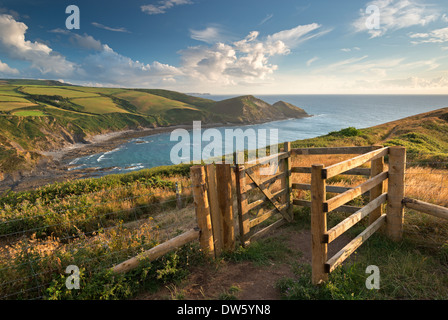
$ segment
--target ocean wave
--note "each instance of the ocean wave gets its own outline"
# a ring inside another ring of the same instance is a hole
[[[81,158],[77,158],[75,159],[68,164],[71,165],[77,164],[80,159]]]
[[[116,152],[121,150],[122,148],[120,147],[118,148],[116,148],[110,151],[103,153],[97,160],[97,162],[100,162],[104,160],[110,159],[112,158],[105,158],[106,155],[109,155]]]

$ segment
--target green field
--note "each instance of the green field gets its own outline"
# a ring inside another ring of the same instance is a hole
[[[171,100],[167,98],[143,92],[133,91],[126,91],[114,95],[114,96],[127,101],[137,107],[138,112],[145,114],[157,113],[164,112],[170,109],[176,108],[177,109],[186,109],[198,111],[198,109],[193,106],[187,104],[179,101]]]
[[[28,86],[21,89],[22,92],[26,94],[36,95],[59,96],[66,98],[72,98],[91,97],[100,96],[95,93],[78,91],[78,90],[53,87],[39,86]]]
[[[31,116],[46,116],[48,115],[43,112],[38,110],[25,110],[21,111],[17,111],[13,113],[16,116],[28,117]]]
[[[117,112],[122,113],[127,113],[129,112],[117,106],[110,98],[106,97],[102,97],[98,96],[99,97],[87,98],[79,98],[73,99],[70,101],[80,106],[84,109],[81,111],[98,114],[104,114]]]
[[[22,93],[15,91],[19,88],[15,86],[4,85],[0,85],[0,95],[17,96],[19,97],[24,96]]]
[[[19,109],[32,106],[36,106],[36,104],[29,102],[0,102],[0,112],[3,111],[7,111],[5,112],[12,111],[18,109]],[[1,97],[0,99],[1,101]]]
[[[26,99],[20,96],[13,96],[5,94],[2,94],[1,90],[0,93],[0,102],[18,102],[29,103],[29,100]]]

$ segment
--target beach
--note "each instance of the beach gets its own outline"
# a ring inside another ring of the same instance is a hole
[[[43,158],[32,171],[18,171],[8,175],[0,183],[0,192],[30,190],[51,183],[94,177],[99,170],[90,169],[68,170],[72,167],[68,164],[74,159],[112,150],[132,139],[163,133],[182,128],[188,130],[192,129],[192,125],[178,125],[165,127],[132,129],[114,132],[110,132],[91,136],[86,138],[86,143],[77,143],[68,145],[62,148],[41,152]],[[225,124],[219,123],[202,125],[202,128],[223,126]],[[101,171],[107,171],[107,169],[101,169]]]

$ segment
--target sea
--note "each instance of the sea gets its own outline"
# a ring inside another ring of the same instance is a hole
[[[230,151],[240,151],[244,149],[250,149],[248,143],[238,144],[237,140],[229,139],[226,144],[225,136],[231,129],[235,135],[239,132],[243,134],[249,129],[256,133],[258,147],[272,144],[271,140],[280,143],[316,137],[349,127],[354,127],[359,129],[373,126],[441,108],[448,107],[448,95],[256,95],[256,97],[272,104],[278,101],[285,101],[303,109],[313,117],[298,119],[292,119],[245,126],[221,126],[214,129],[219,131],[212,131],[204,127],[201,131],[195,130],[196,138],[191,129],[188,133],[184,131],[161,133],[133,139],[119,146],[113,150],[69,160],[69,170],[82,169],[96,169],[98,176],[109,174],[124,173],[142,169],[175,164],[179,162],[188,162],[206,156],[219,156]],[[205,130],[214,137],[218,137],[220,132],[222,139],[222,152],[216,148],[206,153],[200,154],[194,150],[203,149],[215,138],[203,141],[199,140],[204,137]],[[218,101],[235,97],[230,95],[204,95],[200,97]],[[189,138],[188,147],[184,148],[186,136]],[[173,148],[177,151],[174,158]],[[203,135],[198,138],[199,131]],[[239,137],[244,140],[244,135]]]

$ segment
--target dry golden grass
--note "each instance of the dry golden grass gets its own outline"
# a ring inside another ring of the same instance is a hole
[[[443,206],[448,207],[448,170],[428,168],[426,167],[411,167],[406,169],[406,197],[412,198],[432,203]]]

